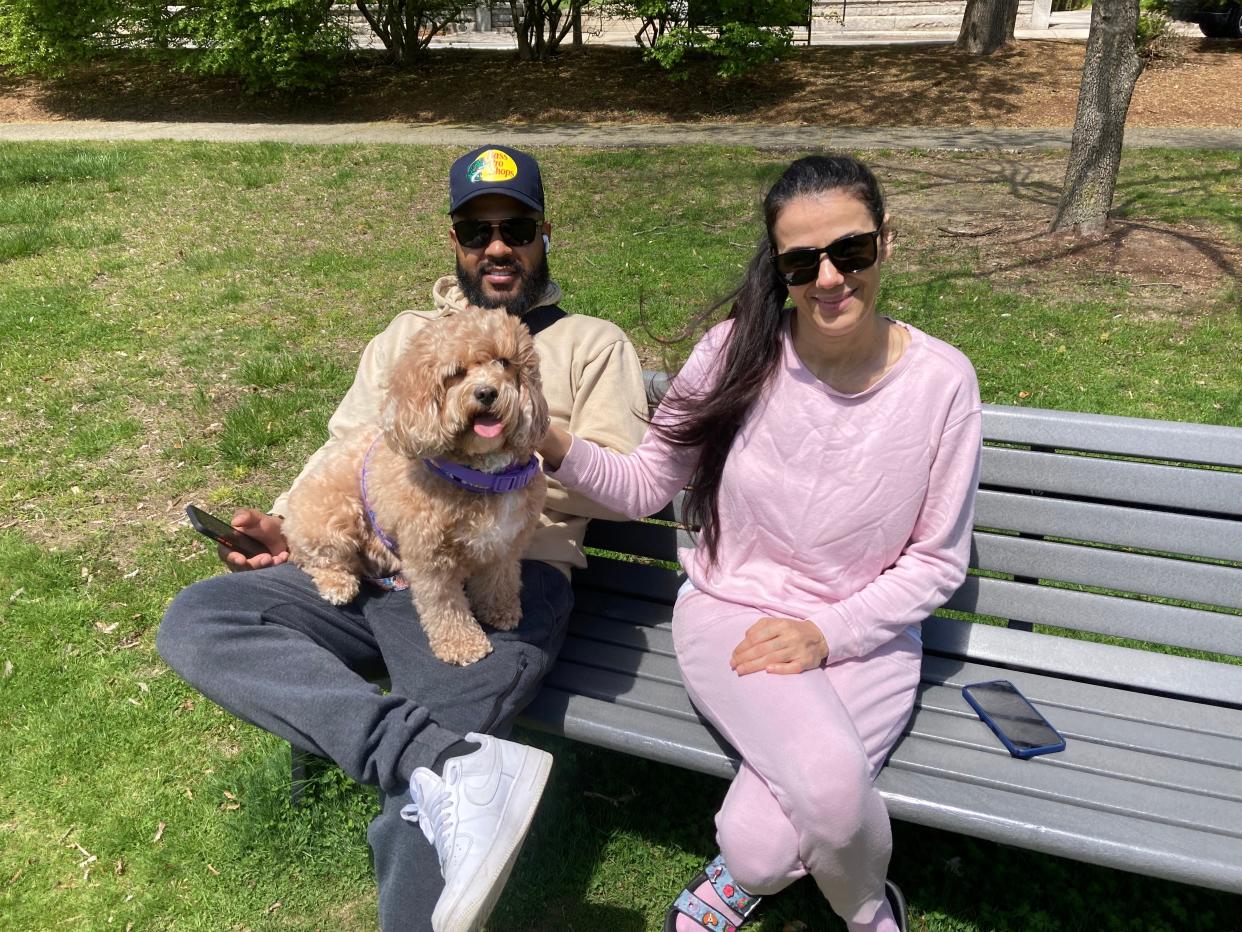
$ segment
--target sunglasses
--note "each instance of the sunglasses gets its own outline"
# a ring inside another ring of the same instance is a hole
[[[837,270],[843,274],[859,272],[873,265],[878,260],[880,230],[844,237],[822,248],[797,248],[773,256],[773,264],[786,285],[802,285],[813,281],[818,275],[822,257],[826,255]]]
[[[485,247],[493,240],[494,232],[498,227],[502,241],[509,247],[523,247],[534,241],[539,232],[540,222],[537,218],[527,217],[512,217],[496,221],[477,219],[464,219],[455,222],[451,225],[462,248],[475,249]]]

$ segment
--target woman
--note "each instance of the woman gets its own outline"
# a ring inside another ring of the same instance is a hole
[[[792,163],[764,198],[766,235],[734,294],[730,317],[707,332],[676,379],[637,451],[624,457],[554,429],[540,451],[556,479],[631,517],[653,513],[688,484],[685,520],[701,529],[698,546],[681,554],[687,577],[675,607],[672,636],[687,689],[696,706],[730,742],[744,760],[716,818],[721,856],[689,884],[670,909],[665,929],[686,932],[742,925],[760,895],[772,894],[808,872],[849,930],[897,930],[906,924],[900,894],[886,878],[892,838],[886,809],[873,781],[911,713],[921,659],[920,621],[945,601],[965,577],[980,452],[980,405],[974,368],[959,351],[915,328],[876,314],[876,293],[892,239],[879,185],[869,169],[850,157],[808,157]]]

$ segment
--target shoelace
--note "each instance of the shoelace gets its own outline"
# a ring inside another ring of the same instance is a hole
[[[400,812],[401,818],[409,822],[416,822],[426,838],[434,845],[442,868],[448,855],[448,841],[451,828],[455,820],[453,816],[454,799],[451,793],[441,786],[427,798],[422,798],[426,790],[420,785],[420,799],[404,806]]]

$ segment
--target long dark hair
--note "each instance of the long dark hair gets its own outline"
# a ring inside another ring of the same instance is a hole
[[[775,372],[780,358],[788,289],[772,265],[776,249],[772,229],[784,207],[797,198],[838,191],[856,196],[868,209],[879,228],[885,217],[884,198],[876,177],[862,162],[845,155],[809,156],[792,162],[767,193],[763,202],[765,231],[739,285],[704,315],[732,303],[728,318],[734,321],[726,343],[718,381],[700,393],[690,394],[673,387],[664,403],[664,417],[652,426],[663,439],[677,446],[697,448],[698,458],[685,499],[683,518],[691,527],[698,526],[711,563],[715,563],[719,538],[718,496],[724,465],[740,426]]]

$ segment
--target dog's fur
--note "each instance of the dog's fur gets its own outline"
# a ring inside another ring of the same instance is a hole
[[[381,429],[360,432],[327,458],[292,490],[284,528],[292,561],[312,576],[321,595],[332,604],[346,604],[357,596],[361,577],[383,577],[400,572],[408,582],[413,602],[434,654],[442,660],[462,665],[478,661],[492,650],[478,620],[502,631],[520,623],[520,558],[542,512],[547,485],[541,470],[522,490],[479,494],[461,488],[429,470],[422,459],[440,457],[492,474],[528,461],[550,423],[533,341],[524,323],[502,310],[469,309],[429,322],[411,339],[394,368],[381,411]],[[369,523],[359,487],[365,455],[379,433],[367,467],[367,496],[380,527],[398,545],[400,560],[385,547]],[[500,435],[490,438],[475,430],[475,422],[488,423],[488,415],[502,422]],[[495,400],[487,403],[488,389],[495,391]]]

